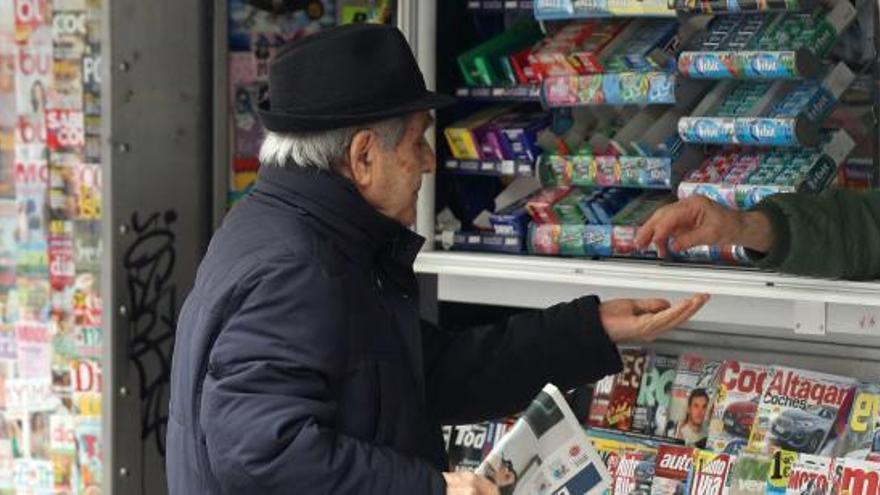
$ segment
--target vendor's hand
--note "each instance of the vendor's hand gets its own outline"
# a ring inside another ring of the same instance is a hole
[[[769,219],[762,212],[742,212],[729,209],[702,196],[694,196],[666,206],[658,210],[639,230],[634,242],[638,248],[644,249],[653,242],[656,246],[661,257],[666,257],[668,242],[671,236],[673,240],[672,249],[680,252],[695,246],[706,245],[740,245],[761,252],[769,251],[773,243],[773,234]]]
[[[677,327],[688,320],[701,309],[710,298],[708,294],[699,294],[673,305],[662,299],[624,299],[612,300],[601,303],[599,308],[600,318],[605,330],[613,342],[618,344],[636,342],[649,342],[666,332]]]
[[[499,491],[495,484],[486,478],[469,472],[454,472],[450,473],[443,473],[447,486],[446,495],[499,495]]]

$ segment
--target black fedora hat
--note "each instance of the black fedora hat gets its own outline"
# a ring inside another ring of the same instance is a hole
[[[280,50],[270,68],[268,100],[261,101],[259,113],[265,127],[273,132],[306,132],[327,130],[360,125],[388,118],[450,105],[456,101],[453,97],[427,91],[422,73],[402,33],[394,27],[370,24],[357,24],[329,29],[289,44]]]

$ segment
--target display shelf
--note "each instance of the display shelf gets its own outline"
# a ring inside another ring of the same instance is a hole
[[[782,11],[798,12],[803,11],[810,11],[819,6],[820,2],[816,0],[710,0],[706,1],[696,0],[674,0],[674,9],[684,13],[707,14],[729,14],[758,13]]]
[[[499,253],[520,254],[524,253],[524,241],[522,237],[514,234],[502,234],[487,232],[444,231],[435,234],[435,243],[447,251],[472,251],[486,253]]]
[[[533,0],[469,0],[467,3],[468,10],[483,12],[528,12],[533,10]]]
[[[675,104],[675,75],[667,72],[623,72],[576,76],[558,76],[545,79],[542,88],[542,99],[549,108],[597,105],[626,105]]]
[[[666,1],[661,1],[607,0],[595,0],[587,2],[577,2],[570,0],[536,0],[534,7],[535,18],[540,21],[566,20],[613,17],[676,17],[676,11],[669,8]]]
[[[695,318],[689,326],[705,331],[721,329],[729,333],[766,333],[767,329],[794,331],[805,334],[819,334],[829,341],[836,335],[880,336],[880,284],[804,278],[750,270],[714,268],[664,264],[656,261],[598,260],[466,253],[424,252],[416,259],[416,272],[438,276],[438,299],[444,301],[532,308],[542,308],[588,294],[594,293],[603,297],[654,297],[677,298],[693,293],[710,293],[714,299]]]
[[[496,87],[461,87],[456,89],[455,96],[462,99],[484,101],[496,101],[500,102],[509,101],[540,101],[541,95],[541,86],[498,86]]]
[[[671,189],[673,180],[673,159],[664,157],[621,156],[609,155],[547,155],[539,161],[538,168],[542,183],[546,185],[596,187],[625,187],[645,189]]]
[[[468,160],[448,159],[444,161],[443,170],[448,173],[453,173],[469,175],[504,176],[524,176],[529,177],[535,175],[535,163],[525,160]]]
[[[812,78],[818,76],[822,67],[820,61],[811,50],[804,48],[797,50],[761,51],[683,51],[678,58],[678,69],[681,74],[690,78],[703,79],[787,79]]]

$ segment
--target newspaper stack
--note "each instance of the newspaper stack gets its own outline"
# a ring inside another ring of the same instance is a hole
[[[601,495],[611,486],[609,473],[559,390],[549,383],[541,391],[507,435],[497,444],[475,472],[493,481],[503,495],[549,494],[556,495]]]

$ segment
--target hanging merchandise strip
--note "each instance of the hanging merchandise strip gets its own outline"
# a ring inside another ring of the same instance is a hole
[[[101,38],[102,2],[98,0],[59,0],[52,3],[20,0],[0,3],[0,109],[0,219],[0,308],[0,394],[0,415],[5,433],[0,440],[0,493],[99,493],[102,485],[101,391],[103,335],[100,277],[101,243]]]
[[[821,16],[787,13],[762,15],[720,16],[715,18],[704,33],[698,35],[680,55],[678,63],[678,72],[691,78],[724,79],[758,79],[811,78],[821,74],[821,59],[827,55],[845,29],[853,22],[856,16],[856,9],[848,2],[840,2],[829,12]]]
[[[693,112],[694,116],[683,117],[678,124],[679,134],[684,142],[711,144],[737,144],[794,147],[798,146],[813,147],[818,144],[820,125],[828,117],[844,92],[854,82],[855,76],[842,61],[820,81],[807,81],[795,83],[783,81],[772,83],[722,83],[715,87]]]
[[[626,72],[576,76],[551,77],[544,80],[542,98],[548,107],[584,106],[589,105],[639,105],[662,104],[670,105],[675,103],[675,75],[665,72]]]
[[[816,8],[820,4],[819,0],[672,0],[673,8],[678,11],[688,13],[701,13],[705,14],[722,13],[755,12],[786,11],[810,11]]]

